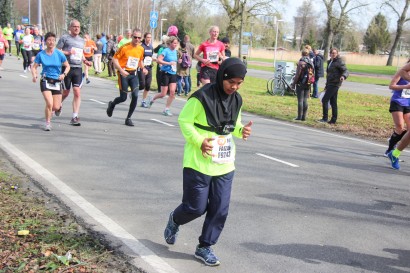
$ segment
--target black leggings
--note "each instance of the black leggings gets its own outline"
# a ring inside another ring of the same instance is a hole
[[[336,121],[338,117],[338,110],[337,101],[339,86],[327,86],[326,88],[326,92],[322,99],[323,117],[323,119],[327,121],[328,119],[328,105],[329,101],[332,108],[332,116],[330,121],[335,122],[337,122]]]
[[[19,46],[21,46],[19,42],[17,41],[15,41],[16,48],[17,52],[17,57],[19,57],[21,51],[21,47]]]
[[[7,40],[9,48],[8,46],[8,49],[10,55],[11,53],[12,40]]]
[[[25,71],[31,64],[32,55],[32,51],[30,50],[22,50],[21,53],[22,51],[23,61],[24,59],[23,63],[23,67]]]
[[[307,112],[308,108],[308,101],[310,90],[309,86],[299,85],[298,86],[297,84],[296,89],[298,104],[298,113],[297,118],[301,119],[305,119],[306,117]]]

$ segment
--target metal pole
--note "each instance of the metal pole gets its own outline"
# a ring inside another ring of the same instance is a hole
[[[278,25],[279,23],[275,15],[274,20],[274,24],[276,24],[276,31],[275,40],[274,55],[274,60],[273,67],[274,65],[274,70],[276,70],[276,53],[277,49],[278,37]]]
[[[151,28],[152,43],[152,45],[155,40],[155,33],[153,28]],[[155,0],[152,0],[152,11],[155,11]],[[162,36],[162,33],[161,34]]]
[[[28,10],[29,24],[31,24],[31,0],[29,0],[28,3]]]
[[[127,28],[130,29],[130,19],[129,8],[130,10],[129,0],[127,0],[127,19],[128,23],[127,24]]]
[[[38,27],[41,35],[42,33],[42,17],[41,13],[42,5],[42,1],[40,0],[38,0]]]

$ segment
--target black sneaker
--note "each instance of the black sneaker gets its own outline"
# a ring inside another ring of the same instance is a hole
[[[134,126],[134,124],[130,118],[127,118],[125,121],[125,125],[130,126]]]
[[[90,81],[87,77],[86,82],[87,85],[88,83],[89,85]]]
[[[113,102],[111,100],[108,104],[107,110],[106,110],[108,117],[111,117],[113,113],[114,107],[112,106]]]
[[[77,117],[75,117],[71,119],[70,124],[74,126],[81,126],[80,119]]]

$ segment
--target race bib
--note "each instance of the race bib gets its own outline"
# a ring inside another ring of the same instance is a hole
[[[32,45],[34,50],[39,50],[40,49],[40,45],[35,43]]]
[[[136,70],[138,68],[139,58],[132,57],[128,57],[128,62],[127,60],[126,68],[131,68],[129,69]]]
[[[230,163],[234,162],[235,158],[234,157],[234,150],[233,152],[234,145],[233,141],[232,136],[231,134],[227,135],[221,135],[215,136],[215,139],[213,140],[212,161],[219,164],[223,164]]]
[[[148,56],[144,58],[144,66],[150,66],[152,63],[152,58]]]
[[[89,54],[91,54],[91,47],[85,47],[84,49],[84,53]]]
[[[217,51],[209,51],[207,57],[208,55],[208,60],[211,62],[218,62],[219,58],[219,52]]]
[[[82,60],[83,53],[83,49],[74,47],[72,47],[71,51],[70,60],[73,61],[81,62]]]
[[[402,98],[410,98],[410,89],[403,89],[401,95]]]
[[[24,45],[23,43],[24,48],[30,48],[31,46],[31,42],[29,41],[30,42],[24,41]]]
[[[175,64],[173,65],[171,65],[171,70],[175,72],[177,71],[177,65]]]
[[[2,42],[0,42],[0,49],[4,49],[4,43]]]
[[[53,90],[60,91],[61,89],[61,84],[60,82],[50,83],[47,81],[46,82],[46,88],[49,90]]]

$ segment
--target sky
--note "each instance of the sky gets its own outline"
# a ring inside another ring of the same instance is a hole
[[[360,13],[358,11],[351,15],[352,18],[359,28],[366,30],[371,20],[380,10],[380,4],[375,4],[375,0],[364,0],[372,4],[363,9]],[[297,11],[298,7],[302,5],[303,0],[286,0],[286,8],[281,8],[280,11],[284,16],[285,22],[289,24],[289,27],[293,25],[293,17],[296,16]],[[389,24],[389,28],[391,31],[395,31],[397,18],[390,16],[392,12],[387,8],[385,8],[381,11],[383,15],[385,15]],[[319,20],[324,21],[326,17],[325,8],[323,2],[320,0],[315,0],[311,3],[316,3],[315,7],[319,8]],[[352,1],[354,4],[355,0]]]

